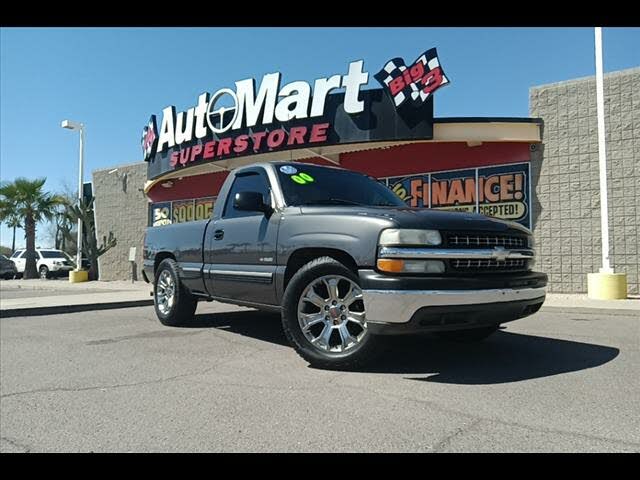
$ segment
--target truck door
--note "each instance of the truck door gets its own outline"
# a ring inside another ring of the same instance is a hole
[[[214,296],[253,303],[276,305],[276,296],[274,279],[276,266],[276,243],[281,213],[275,211],[268,215],[263,212],[238,210],[234,208],[235,194],[239,192],[260,192],[263,196],[264,202],[272,205],[271,191],[267,175],[263,168],[257,167],[237,174],[226,198],[221,217],[213,222],[207,229],[205,247],[209,249],[204,271],[207,288]]]

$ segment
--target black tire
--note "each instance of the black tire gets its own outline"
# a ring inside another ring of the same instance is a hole
[[[39,269],[39,277],[42,279],[46,279],[50,278],[51,275],[47,266],[46,265],[42,265]]]
[[[172,259],[165,259],[160,264],[155,272],[154,287],[154,307],[157,317],[163,325],[176,327],[188,325],[193,318],[197,305],[197,299],[192,295],[188,291],[182,284],[179,279],[177,262]],[[158,293],[158,281],[163,272],[168,272],[175,284],[173,303],[166,312],[163,312],[159,306]]]
[[[298,304],[301,296],[308,285],[315,280],[327,275],[338,275],[347,278],[359,285],[358,276],[341,263],[330,257],[321,257],[311,261],[298,270],[289,281],[283,297],[282,308],[282,322],[284,331],[288,340],[298,354],[314,367],[339,370],[357,368],[371,362],[380,352],[381,340],[367,331],[358,344],[343,352],[333,352],[323,351],[316,347],[306,338],[298,321]]]
[[[448,331],[437,332],[436,335],[448,341],[463,343],[473,343],[481,341],[485,339],[494,333],[499,329],[499,325],[462,330]]]

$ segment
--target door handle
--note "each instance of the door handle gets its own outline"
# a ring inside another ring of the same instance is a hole
[[[214,239],[217,240],[221,240],[224,236],[224,231],[220,229],[221,230],[218,230],[214,231]]]

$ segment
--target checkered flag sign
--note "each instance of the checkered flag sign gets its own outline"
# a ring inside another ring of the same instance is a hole
[[[422,54],[411,66],[407,67],[403,59],[398,57],[391,59],[375,77],[388,92],[394,101],[396,108],[400,106],[409,98],[415,103],[423,103],[435,90],[449,83],[439,62],[436,48],[431,48]]]

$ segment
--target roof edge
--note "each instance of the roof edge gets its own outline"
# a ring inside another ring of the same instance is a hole
[[[543,122],[542,118],[538,117],[439,117],[433,119],[434,123],[533,123],[542,124]]]

